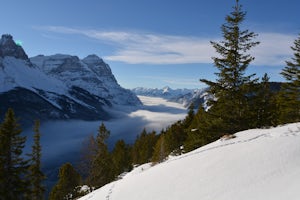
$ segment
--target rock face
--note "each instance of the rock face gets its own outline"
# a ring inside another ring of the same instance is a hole
[[[0,57],[3,57],[1,58],[8,56],[14,57],[19,59],[28,60],[28,56],[27,55],[21,46],[19,46],[13,41],[13,37],[11,35],[7,34],[3,35],[2,36],[0,42]]]
[[[8,35],[3,35],[0,41],[0,118],[3,118],[5,112],[9,107],[13,108],[18,116],[24,124],[32,123],[34,119],[46,120],[75,119],[90,120],[109,119],[110,115],[106,108],[112,107],[115,105],[125,105],[134,106],[142,104],[134,93],[121,87],[117,82],[108,64],[95,55],[91,55],[81,60],[76,56],[58,54],[51,56],[37,56],[29,59],[22,47],[17,45],[14,41],[12,36]]]
[[[101,59],[95,55],[90,55],[85,58],[81,60],[76,56],[65,55],[59,54],[51,56],[37,56],[30,59],[31,62],[36,65],[41,69],[49,76],[54,77],[59,80],[65,83],[68,88],[77,87],[84,89],[90,93],[94,95],[98,96],[107,100],[113,104],[122,105],[139,105],[140,101],[139,100],[134,93],[121,87],[117,82],[108,64],[107,64]]]

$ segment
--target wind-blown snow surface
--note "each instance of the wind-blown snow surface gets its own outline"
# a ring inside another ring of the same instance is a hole
[[[300,198],[300,123],[296,123],[276,128],[259,130],[259,129],[250,130],[237,133],[236,138],[223,141],[219,140],[189,153],[176,157],[170,158],[165,162],[152,167],[148,164],[140,166],[129,173],[122,179],[109,184],[95,191],[80,199],[81,200],[96,200],[100,199],[115,200],[178,200],[186,199],[191,200],[254,200],[280,200],[284,199],[295,200]]]

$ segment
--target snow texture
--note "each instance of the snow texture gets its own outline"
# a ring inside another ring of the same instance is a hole
[[[188,153],[177,157],[173,157],[162,163],[152,167],[149,163],[136,168],[122,179],[111,183],[81,198],[80,200],[94,200],[98,199],[115,200],[180,200],[184,199],[195,200],[209,200],[213,199],[220,200],[264,200],[268,199],[277,200],[287,199],[292,200],[299,200],[300,192],[299,188],[300,182],[300,122],[270,129],[254,129],[236,133],[236,138],[223,141],[219,140]]]

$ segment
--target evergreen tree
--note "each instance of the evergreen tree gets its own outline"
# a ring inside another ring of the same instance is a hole
[[[187,135],[184,126],[182,122],[183,121],[178,121],[170,126],[166,131],[165,139],[167,150],[167,152],[175,154],[181,154],[181,147],[183,146],[185,139],[186,141]]]
[[[92,161],[91,166],[91,170],[88,178],[87,179],[88,184],[93,187],[98,188],[114,180],[114,170],[112,166],[112,159],[107,147],[106,142],[110,134],[110,131],[106,129],[105,125],[102,123],[98,130],[98,133],[96,139],[96,151],[94,159]]]
[[[187,130],[187,138],[184,143],[184,148],[185,152],[188,152],[207,144],[215,140],[219,137],[216,132],[212,132],[212,131],[208,129],[215,126],[216,125],[212,124],[216,122],[216,120],[212,120],[212,118],[209,118],[209,115],[202,106],[200,106],[197,111],[192,122]],[[217,130],[217,128],[214,129]]]
[[[162,132],[160,135],[160,136],[157,142],[156,143],[153,154],[152,158],[152,162],[154,163],[158,163],[164,161],[165,159],[168,155],[168,153],[166,149],[165,138],[165,134]]]
[[[28,168],[28,161],[23,158],[22,155],[23,149],[25,145],[26,137],[21,136],[21,130],[20,126],[17,122],[13,109],[8,109],[3,122],[0,126],[0,199],[12,199],[10,200],[26,199],[26,194],[28,194],[28,183],[25,178]]]
[[[257,112],[257,116],[256,120],[252,120],[256,123],[255,126],[258,127],[263,127],[268,126],[266,127],[277,125],[277,111],[276,98],[275,94],[271,90],[270,85],[269,78],[267,74],[265,74],[262,79],[261,83],[258,85],[257,98],[256,105],[253,106],[257,108],[256,114]]]
[[[59,179],[57,183],[53,188],[50,194],[50,200],[65,200],[74,199],[79,196],[78,195],[76,188],[78,186],[81,184],[81,178],[79,174],[73,167],[70,163],[65,163],[67,164],[62,165],[59,171]]]
[[[40,200],[44,199],[44,196],[45,188],[42,183],[45,179],[46,178],[42,171],[41,170],[41,151],[42,151],[40,143],[40,130],[39,132],[40,123],[37,119],[35,122],[34,131],[35,132],[34,137],[34,143],[32,147],[32,154],[30,155],[31,159],[31,163],[29,169],[29,176],[31,184],[31,198],[29,199],[36,200]]]
[[[209,111],[218,125],[219,132],[228,133],[232,133],[249,128],[248,123],[252,120],[248,118],[251,111],[250,103],[252,90],[251,89],[258,79],[253,79],[254,74],[247,76],[245,75],[245,71],[249,65],[254,59],[251,55],[246,53],[252,48],[260,43],[251,41],[256,37],[256,34],[247,30],[241,30],[241,25],[245,18],[246,13],[242,10],[242,6],[240,5],[238,0],[236,0],[236,4],[233,8],[231,14],[226,16],[226,22],[221,28],[224,41],[218,42],[210,42],[220,56],[213,58],[215,65],[219,71],[216,74],[218,78],[215,82],[204,79],[199,80],[209,85],[209,93],[215,97],[209,104],[211,107]]]
[[[114,165],[115,175],[116,176],[120,175],[122,172],[129,171],[132,169],[132,163],[131,159],[130,150],[129,146],[123,141],[125,140],[118,140],[116,143],[114,148],[112,152],[112,160]]]
[[[97,143],[95,138],[93,135],[89,135],[83,142],[81,152],[80,162],[78,166],[79,171],[83,178],[84,182],[84,183],[89,185],[89,177],[91,177],[91,173],[94,160],[97,154]]]
[[[195,108],[194,103],[191,103],[189,107],[188,108],[188,113],[186,117],[183,122],[183,128],[185,129],[189,127],[194,118],[195,114],[194,110]]]
[[[150,133],[147,133],[145,129],[144,129],[140,135],[138,135],[136,140],[133,146],[132,151],[132,155],[133,163],[136,164],[143,164],[151,161],[151,159],[153,155],[154,147],[157,141],[158,137],[157,135],[156,137],[156,132],[154,131]]]
[[[280,109],[280,122],[283,123],[287,123],[300,121],[300,33],[299,36],[294,42],[294,46],[290,47],[294,52],[294,56],[291,61],[286,61],[287,66],[282,70],[281,75],[286,79],[287,83],[283,84],[282,92],[281,92],[279,101]]]

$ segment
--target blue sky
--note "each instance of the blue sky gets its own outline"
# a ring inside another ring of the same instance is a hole
[[[167,85],[174,88],[201,88],[206,86],[199,82],[200,78],[215,80],[214,74],[216,70],[213,66],[211,57],[216,55],[209,41],[222,41],[220,27],[224,22],[225,17],[231,10],[236,1],[232,0],[134,0],[87,0],[83,1],[59,0],[28,0],[24,1],[14,0],[0,0],[1,9],[0,16],[0,26],[1,34],[6,33],[12,34],[15,40],[20,40],[25,50],[30,57],[40,54],[49,55],[60,53],[76,55],[81,59],[90,54],[96,54],[104,59],[110,66],[119,83],[125,88],[144,87],[160,88]],[[257,77],[261,77],[264,73],[268,73],[272,81],[283,81],[279,74],[285,63],[284,61],[291,58],[293,53],[290,48],[300,32],[300,4],[299,0],[276,1],[272,0],[239,0],[247,14],[243,27],[259,34],[257,40],[262,43],[253,49],[252,53],[256,58],[249,68],[247,73],[257,73]]]

